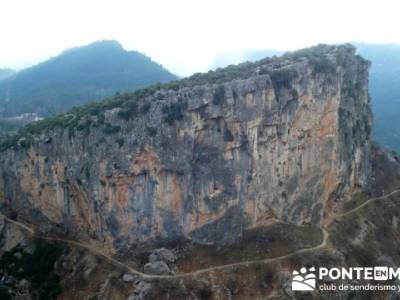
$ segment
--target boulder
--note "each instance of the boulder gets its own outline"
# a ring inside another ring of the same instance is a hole
[[[136,288],[133,294],[132,294],[126,299],[129,300],[142,300],[146,298],[146,297],[149,293],[151,289],[151,284],[147,282],[143,281],[140,281],[136,287]]]
[[[153,250],[149,256],[149,261],[151,262],[162,261],[168,264],[176,261],[176,256],[172,251],[165,248],[159,248],[161,249],[157,249]]]
[[[144,267],[144,272],[148,274],[157,275],[161,275],[170,274],[172,273],[170,269],[166,263],[162,261],[154,261],[156,262],[151,262],[147,263]]]
[[[123,275],[122,280],[125,282],[132,282],[138,277],[135,275],[126,273],[126,274]]]

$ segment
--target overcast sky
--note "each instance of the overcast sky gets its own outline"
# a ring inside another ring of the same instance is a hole
[[[179,75],[187,75],[196,71],[203,71],[208,69],[218,54],[228,52],[236,52],[253,49],[267,49],[290,50],[320,43],[337,43],[351,41],[382,43],[400,43],[400,1],[381,0],[377,1],[345,0],[326,1],[322,0],[247,0],[243,1],[227,0],[158,0],[114,0],[110,1],[96,0],[0,0],[0,67],[21,68],[55,55],[67,48],[87,44],[98,39],[117,39],[127,49],[134,49],[144,53]]]

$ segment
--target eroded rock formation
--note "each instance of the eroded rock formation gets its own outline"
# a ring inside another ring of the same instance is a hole
[[[44,229],[62,228],[69,233],[85,235],[108,242],[117,248],[125,244],[138,243],[154,238],[172,238],[182,236],[204,243],[224,243],[235,239],[245,228],[281,221],[297,224],[311,223],[317,224],[339,204],[344,194],[367,183],[370,167],[369,163],[371,116],[367,87],[369,63],[355,54],[355,49],[349,45],[339,46],[320,46],[260,62],[246,67],[246,74],[234,77],[226,68],[226,80],[219,78],[218,83],[209,82],[175,89],[162,88],[138,101],[139,105],[149,104],[134,117],[126,117],[124,106],[106,110],[102,116],[88,115],[80,119],[78,128],[49,128],[34,136],[29,144],[23,140],[17,145],[2,152],[0,166],[0,201],[36,224],[42,224]]]

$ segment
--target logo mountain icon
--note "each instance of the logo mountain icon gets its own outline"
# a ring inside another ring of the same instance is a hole
[[[312,291],[315,289],[316,285],[316,281],[315,268],[313,267],[309,268],[307,273],[307,269],[304,267],[300,269],[300,272],[294,270],[292,274],[293,274],[292,283],[292,290],[295,291]]]

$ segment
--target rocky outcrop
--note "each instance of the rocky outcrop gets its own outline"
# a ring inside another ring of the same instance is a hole
[[[156,249],[152,251],[152,252],[149,256],[149,261],[151,262],[162,261],[166,263],[174,263],[176,260],[176,255],[171,251],[165,248],[159,248],[161,249]]]
[[[126,244],[138,243],[155,238],[172,238],[182,236],[204,243],[224,243],[232,241],[246,228],[281,221],[297,224],[309,223],[318,224],[340,203],[347,192],[366,184],[370,168],[369,158],[371,121],[367,84],[369,63],[355,54],[355,49],[349,45],[337,46],[320,46],[284,55],[280,58],[264,60],[252,65],[244,65],[208,74],[210,80],[206,83],[175,88],[164,87],[133,102],[129,100],[98,115],[89,114],[80,118],[78,128],[48,128],[33,136],[30,144],[23,140],[17,145],[1,152],[0,201],[26,218],[46,229],[61,229],[69,233],[79,234],[106,241],[118,248]]]
[[[154,249],[149,256],[149,263],[145,264],[143,269],[144,273],[157,275],[174,274],[174,269],[176,268],[174,264],[176,260],[176,256],[173,252],[169,250],[164,248]]]

